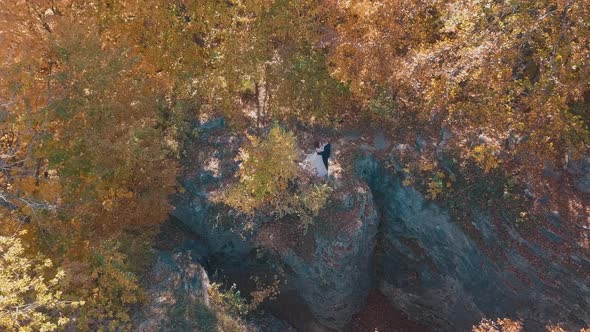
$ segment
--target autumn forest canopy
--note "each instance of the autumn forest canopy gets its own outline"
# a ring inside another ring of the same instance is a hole
[[[587,200],[590,185],[567,178],[555,181],[545,176],[551,170],[562,170],[584,158],[590,145],[590,0],[379,0],[176,0],[168,1],[146,0],[7,0],[0,9],[0,330],[53,330],[68,327],[82,330],[129,329],[134,309],[146,299],[140,280],[153,259],[150,251],[173,206],[171,196],[185,189],[176,180],[187,168],[201,119],[223,118],[230,132],[247,134],[235,183],[217,199],[246,214],[262,213],[276,219],[297,214],[304,231],[325,204],[332,189],[302,178],[292,165],[278,166],[274,161],[298,159],[297,132],[303,128],[355,129],[371,131],[377,124],[392,142],[418,145],[422,154],[402,160],[405,185],[418,187],[430,200],[451,202],[459,217],[467,204],[499,206],[522,227],[531,227],[537,216],[554,209],[565,215],[589,212],[566,202]],[[470,191],[500,183],[504,187],[476,196]],[[541,204],[528,196],[548,197],[554,205]],[[444,140],[444,153],[431,143]],[[300,179],[297,189],[289,189]]]

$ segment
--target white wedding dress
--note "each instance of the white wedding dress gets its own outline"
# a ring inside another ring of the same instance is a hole
[[[317,174],[317,176],[323,177],[327,175],[327,170],[323,162],[322,156],[317,154],[318,153],[323,151],[320,149],[316,149],[315,153],[308,154],[305,159],[306,163],[310,168],[313,172]]]

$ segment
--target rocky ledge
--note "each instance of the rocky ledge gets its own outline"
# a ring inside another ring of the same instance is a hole
[[[448,331],[468,330],[483,318],[505,317],[524,321],[526,329],[537,330],[548,324],[560,324],[567,328],[576,329],[590,324],[590,251],[567,234],[558,234],[547,228],[540,232],[547,241],[566,244],[570,253],[568,258],[524,238],[512,224],[499,225],[491,220],[489,212],[474,206],[469,231],[452,217],[449,212],[426,199],[421,193],[411,187],[404,186],[394,172],[386,169],[375,155],[380,150],[388,148],[391,144],[380,144],[378,149],[363,144],[349,155],[357,156],[349,160],[354,170],[334,183],[335,191],[328,205],[305,235],[287,221],[263,223],[245,232],[240,226],[239,215],[209,201],[210,193],[235,173],[236,166],[233,161],[240,139],[207,133],[206,143],[211,149],[201,149],[199,160],[206,164],[197,167],[182,180],[187,192],[177,197],[173,216],[201,237],[209,261],[215,258],[217,268],[249,274],[262,267],[253,258],[261,249],[271,255],[265,268],[281,266],[286,282],[280,291],[298,296],[317,321],[329,328],[342,329],[364,305],[370,288],[379,289],[397,310],[435,330]],[[550,222],[560,224],[559,216],[552,215]]]

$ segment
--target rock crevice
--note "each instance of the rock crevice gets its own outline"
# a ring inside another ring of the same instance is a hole
[[[520,244],[531,250],[533,257],[525,257],[517,250],[508,245],[502,245],[503,239],[499,237],[485,211],[479,211],[473,223],[487,242],[496,243],[503,261],[491,260],[464,229],[459,226],[445,210],[428,201],[415,188],[403,186],[400,179],[389,173],[372,155],[356,160],[355,169],[359,177],[366,180],[381,211],[381,254],[378,262],[380,273],[377,277],[380,289],[394,305],[413,319],[425,322],[434,329],[450,331],[467,330],[482,318],[508,317],[523,320],[526,327],[533,329],[540,328],[549,323],[561,323],[574,329],[590,324],[590,289],[584,275],[568,268],[559,262],[553,261],[544,249],[523,239],[511,226],[506,225],[506,231],[516,237]],[[548,280],[547,275],[557,280]]]

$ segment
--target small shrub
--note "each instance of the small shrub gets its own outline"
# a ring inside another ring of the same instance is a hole
[[[228,189],[224,197],[225,204],[249,214],[266,205],[277,207],[281,204],[290,184],[296,180],[299,170],[296,160],[299,156],[299,151],[296,145],[295,136],[291,133],[283,130],[277,126],[273,126],[266,137],[261,138],[254,136],[248,136],[248,141],[245,146],[240,149],[237,159],[240,165],[237,175],[240,181]]]
[[[496,157],[494,148],[484,145],[477,145],[471,150],[470,157],[474,159],[484,171],[486,173],[498,167],[500,162],[498,158]]]
[[[232,284],[232,286],[226,291],[222,291],[220,283],[212,283],[209,288],[208,291],[212,304],[216,307],[226,312],[239,316],[246,316],[250,311],[252,309],[250,304],[242,297],[240,292],[237,288],[236,284]]]
[[[71,275],[68,279],[68,287],[74,295],[87,299],[86,305],[82,308],[78,322],[78,328],[85,329],[90,326],[96,329],[105,328],[112,330],[125,330],[129,328],[131,306],[140,303],[144,300],[144,294],[138,278],[129,266],[127,257],[120,252],[116,244],[112,243],[105,243],[101,248],[96,248],[89,262],[69,262],[68,267]]]
[[[434,174],[431,178],[428,184],[428,195],[433,199],[435,199],[444,191],[445,187],[445,177],[446,177],[444,173],[439,171]]]
[[[235,209],[252,216],[256,214],[263,215],[269,215],[280,218],[290,215],[298,216],[301,221],[301,225],[306,229],[326,204],[332,191],[331,187],[324,183],[320,185],[315,178],[304,171],[297,162],[303,154],[296,145],[295,136],[275,125],[271,127],[268,134],[261,138],[253,136],[248,136],[248,143],[241,148],[237,160],[241,163],[237,175],[238,181],[221,194],[217,199]]]

